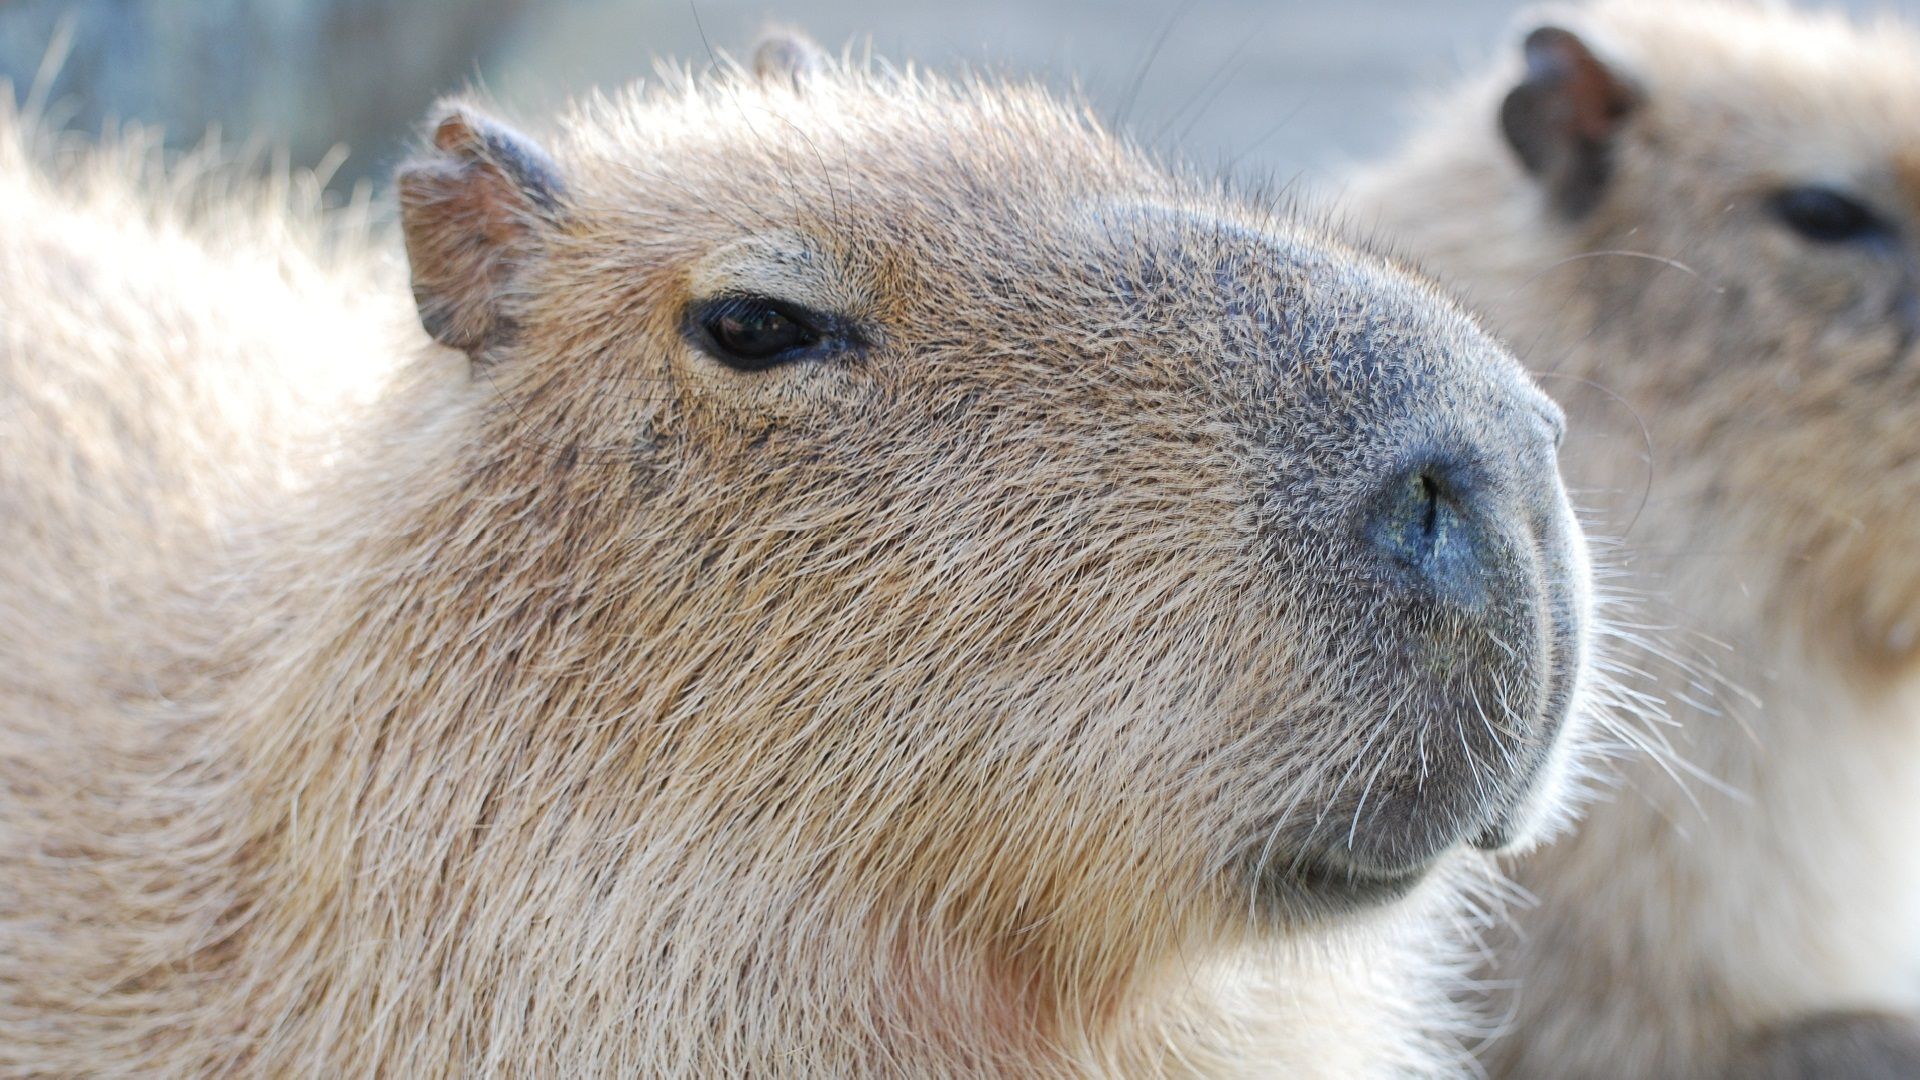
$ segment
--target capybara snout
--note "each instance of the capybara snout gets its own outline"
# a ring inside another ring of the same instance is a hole
[[[1440,760],[1409,793],[1388,795],[1372,818],[1384,829],[1394,797],[1426,802],[1424,810],[1404,810],[1412,829],[1396,853],[1391,836],[1374,857],[1390,863],[1468,834],[1479,847],[1502,848],[1530,831],[1519,809],[1543,767],[1573,704],[1585,647],[1589,603],[1583,538],[1570,510],[1553,454],[1565,425],[1557,409],[1528,387],[1504,388],[1463,409],[1479,418],[1450,433],[1418,439],[1403,465],[1391,469],[1360,517],[1360,535],[1383,587],[1378,609],[1420,627],[1406,647],[1422,654],[1430,672],[1487,667],[1464,683],[1444,682],[1470,734],[1457,733],[1437,751],[1423,746],[1421,756]],[[1358,805],[1356,820],[1369,820]]]
[[[1585,544],[1558,473],[1555,453],[1566,426],[1559,409],[1470,321],[1378,267],[1346,268],[1320,243],[1295,237],[1262,237],[1216,222],[1185,226],[1181,257],[1201,262],[1208,288],[1200,297],[1219,340],[1200,350],[1223,411],[1244,435],[1264,572],[1250,591],[1270,590],[1274,604],[1342,628],[1301,642],[1292,676],[1299,699],[1325,702],[1312,751],[1330,759],[1310,790],[1260,822],[1252,866],[1259,884],[1297,901],[1297,882],[1338,905],[1407,888],[1456,843],[1499,848],[1535,834],[1534,808],[1557,786],[1560,734],[1576,703],[1586,654],[1590,601]]]

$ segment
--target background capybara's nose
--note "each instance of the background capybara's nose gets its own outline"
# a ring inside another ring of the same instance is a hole
[[[1486,603],[1492,583],[1490,523],[1485,520],[1489,502],[1468,470],[1438,457],[1427,456],[1390,478],[1370,510],[1364,529],[1368,540],[1393,563],[1452,604],[1477,609]]]

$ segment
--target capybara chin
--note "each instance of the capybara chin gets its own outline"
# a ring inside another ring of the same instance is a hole
[[[1679,769],[1643,756],[1627,765],[1620,791],[1572,838],[1521,867],[1521,884],[1541,898],[1495,975],[1520,987],[1512,1032],[1488,1045],[1491,1070],[1513,1078],[1920,1077],[1920,560],[1920,35],[1889,18],[1865,26],[1780,5],[1615,1],[1538,14],[1508,48],[1501,69],[1440,104],[1433,125],[1356,185],[1365,213],[1485,312],[1491,326],[1547,372],[1574,419],[1567,457],[1570,483],[1616,505],[1631,574],[1621,587],[1659,598],[1649,623],[1668,628],[1627,660],[1659,675],[1648,691],[1673,709]],[[1745,693],[1729,693],[1701,675],[1708,661]]]
[[[783,40],[757,66],[583,103],[538,141],[452,101],[395,182],[414,313],[380,240],[318,242],[217,206],[162,213],[105,167],[47,176],[9,158],[0,228],[2,560],[0,564],[0,1072],[327,1075],[896,1075],[1241,1072],[1340,1076],[1433,1074],[1460,1065],[1450,952],[1464,884],[1549,814],[1586,685],[1586,560],[1553,463],[1562,418],[1505,353],[1436,292],[1362,250],[1163,170],[1040,90],[856,70]]]

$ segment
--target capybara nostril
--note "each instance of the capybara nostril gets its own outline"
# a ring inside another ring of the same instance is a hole
[[[1489,417],[1470,440],[1420,435],[1404,446],[1355,509],[1356,553],[1373,581],[1373,601],[1411,631],[1391,644],[1421,700],[1452,725],[1457,754],[1434,754],[1417,733],[1402,753],[1381,766],[1367,793],[1341,804],[1348,816],[1334,834],[1313,834],[1305,844],[1317,858],[1355,880],[1395,882],[1424,870],[1443,852],[1460,843],[1494,851],[1531,841],[1559,789],[1561,735],[1575,711],[1585,650],[1586,570],[1579,533],[1549,452],[1552,432]]]
[[[1465,469],[1430,456],[1395,474],[1384,486],[1365,524],[1368,540],[1394,564],[1412,575],[1418,582],[1453,603],[1476,608],[1485,604],[1490,586],[1485,523],[1479,520],[1486,502]]]

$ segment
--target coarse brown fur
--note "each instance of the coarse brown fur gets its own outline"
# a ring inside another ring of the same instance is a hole
[[[1358,211],[1471,301],[1568,406],[1573,428],[1566,460],[1574,490],[1610,493],[1632,554],[1629,588],[1660,599],[1644,663],[1680,722],[1673,747],[1698,773],[1669,777],[1675,758],[1642,757],[1573,838],[1528,861],[1518,877],[1540,900],[1496,974],[1520,986],[1512,1029],[1488,1051],[1498,1076],[1667,1077],[1801,1075],[1905,1076],[1920,1068],[1912,1014],[1920,1005],[1920,864],[1911,837],[1920,816],[1920,571],[1920,358],[1915,355],[1920,219],[1920,37],[1891,20],[1865,27],[1781,7],[1625,2],[1531,15],[1526,23],[1575,33],[1617,75],[1627,109],[1587,114],[1586,142],[1526,164],[1502,138],[1501,99],[1525,77],[1515,61],[1437,105],[1432,122],[1402,153],[1357,178]],[[1858,240],[1819,242],[1788,228],[1774,200],[1807,184],[1849,193],[1889,225]],[[1699,674],[1715,663],[1738,694]]]
[[[346,243],[329,262],[268,216],[157,212],[109,166],[41,170],[11,147],[0,178],[0,1074],[482,1075],[1429,1074],[1460,1067],[1451,973],[1484,855],[1550,808],[1584,657],[1585,559],[1552,465],[1556,411],[1467,316],[1371,255],[1167,173],[1041,92],[834,64],[789,41],[759,65],[584,103],[540,150],[466,103],[450,104],[398,185],[415,298],[438,346],[421,336],[389,242]],[[1408,456],[1447,452],[1484,567],[1469,607],[1424,597],[1354,532]],[[762,372],[733,371],[702,349],[689,314],[705,298],[755,292],[843,315],[859,347]]]

